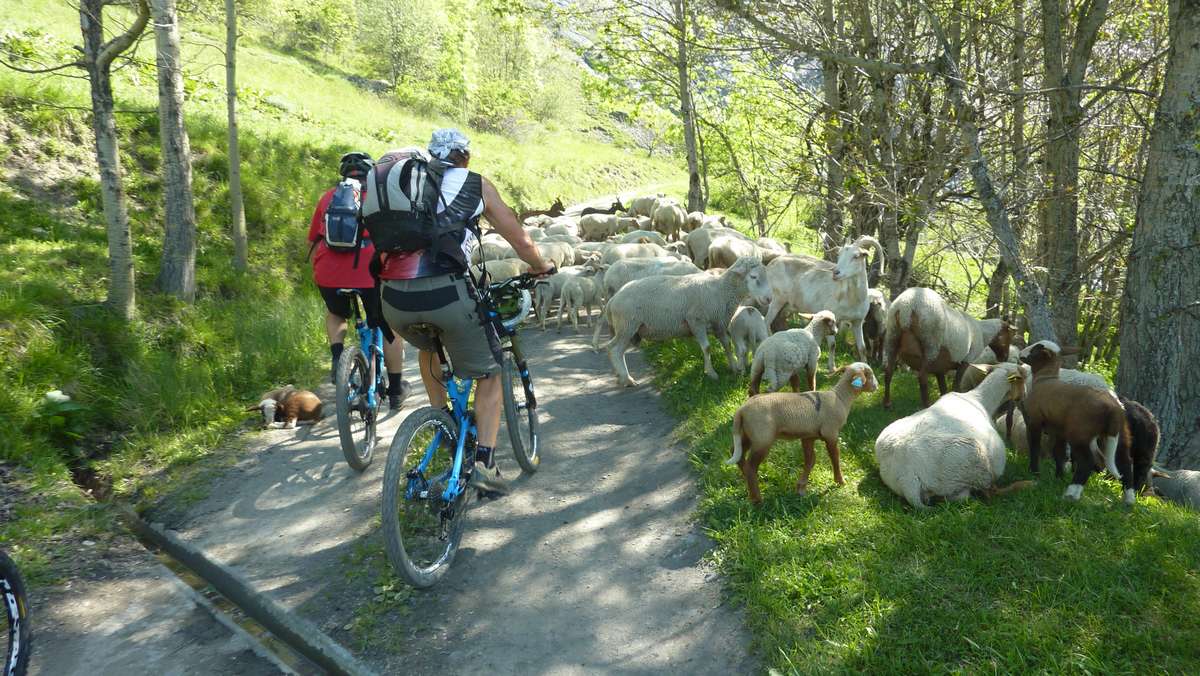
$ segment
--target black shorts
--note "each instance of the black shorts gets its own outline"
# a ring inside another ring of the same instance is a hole
[[[329,313],[347,320],[352,316],[351,307],[351,296],[338,294],[339,289],[348,287],[331,287],[317,286]],[[377,302],[378,296],[375,287],[356,289],[360,294],[363,301],[370,308],[372,302]]]

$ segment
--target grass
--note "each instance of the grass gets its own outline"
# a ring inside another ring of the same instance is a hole
[[[1045,469],[1034,488],[982,503],[945,504],[919,514],[882,484],[873,455],[873,440],[889,422],[917,411],[919,400],[914,376],[899,372],[893,383],[894,412],[881,409],[882,391],[859,397],[840,436],[845,487],[835,488],[827,457],[820,450],[807,497],[793,493],[802,455],[799,442],[778,443],[762,468],[763,507],[751,507],[738,468],[723,464],[731,452],[730,420],[745,398],[745,381],[723,373],[719,383],[704,378],[698,347],[690,340],[648,344],[646,349],[667,405],[680,419],[677,435],[687,444],[702,490],[700,515],[717,545],[713,555],[736,599],[744,605],[755,645],[769,667],[791,673],[1041,672],[1046,673],[1193,673],[1200,662],[1200,524],[1192,511],[1143,498],[1132,511],[1121,506],[1116,482],[1092,478],[1080,504],[1067,503],[1060,497],[1065,485]],[[1002,485],[1027,476],[1028,460],[1011,452]],[[832,385],[829,376],[820,375],[818,389]],[[844,345],[838,363],[852,361]]]
[[[112,495],[141,507],[180,508],[203,496],[206,477],[235,461],[246,445],[233,437],[250,426],[242,408],[263,391],[284,383],[311,385],[328,373],[322,306],[310,279],[304,237],[315,200],[336,178],[336,159],[348,149],[365,149],[377,155],[391,147],[424,142],[433,128],[458,123],[452,119],[426,118],[395,105],[390,99],[355,89],[337,64],[277,51],[251,29],[240,45],[240,126],[251,270],[242,276],[231,269],[222,57],[209,43],[221,35],[216,27],[184,22],[186,113],[192,149],[198,237],[196,303],[188,306],[154,292],[162,239],[161,175],[152,39],[142,40],[136,56],[147,63],[123,66],[114,74],[123,165],[134,243],[139,313],[132,323],[119,322],[104,309],[107,249],[91,140],[86,83],[77,79],[25,76],[0,68],[0,300],[0,345],[7,357],[0,365],[0,463],[24,468],[21,506],[0,527],[0,544],[44,583],[61,579],[65,570],[53,553],[66,536],[90,537],[110,523],[71,484],[71,467],[88,469],[112,484]],[[566,121],[514,138],[473,132],[473,167],[490,176],[514,206],[544,204],[560,194],[567,202],[641,185],[678,186],[683,178],[677,165],[597,142]],[[34,41],[47,60],[69,56],[78,38],[78,14],[65,2],[4,3],[0,16],[6,32],[39,31]],[[65,391],[81,408],[61,416],[42,401],[52,389]]]

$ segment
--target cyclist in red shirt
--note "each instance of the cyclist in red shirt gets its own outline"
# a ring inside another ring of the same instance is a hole
[[[324,228],[326,211],[336,190],[332,187],[320,198],[310,224],[308,239],[314,248],[313,265],[314,278],[327,308],[325,323],[332,360],[331,380],[335,377],[347,330],[347,320],[351,313],[349,297],[336,294],[338,289],[352,288],[360,291],[368,318],[382,318],[378,293],[368,265],[375,251],[369,240],[369,233],[363,232],[363,244],[356,257],[355,253],[329,250],[324,240]],[[404,353],[402,340],[396,336],[393,341],[384,343],[384,356],[389,380],[388,393],[389,408],[398,409],[410,388],[401,377]],[[369,155],[361,152],[351,152],[340,159],[340,175],[362,182],[373,164]]]

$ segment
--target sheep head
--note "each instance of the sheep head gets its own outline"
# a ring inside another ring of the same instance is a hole
[[[869,365],[863,362],[854,362],[835,371],[835,375],[840,375],[839,385],[846,384],[855,393],[876,391],[879,387],[872,369]]]
[[[1060,369],[1062,356],[1078,354],[1078,347],[1060,347],[1057,343],[1047,340],[1040,340],[1023,349],[1020,354],[1021,363],[1029,365],[1034,375],[1045,372],[1056,375]]]
[[[271,423],[275,421],[276,412],[278,404],[275,399],[263,399],[259,404],[249,407],[245,410],[250,411],[257,410],[261,412],[263,419],[263,426],[268,427]]]
[[[742,276],[745,281],[748,295],[756,300],[770,297],[770,287],[766,278],[766,270],[760,259],[755,256],[741,256],[735,262],[724,274],[732,274]]]
[[[1002,320],[1000,330],[996,335],[989,343],[989,347],[996,356],[997,363],[1002,363],[1008,360],[1009,352],[1009,348],[1013,341],[1016,331],[1015,327],[1006,320]]]
[[[867,270],[869,253],[866,249],[873,248],[877,257],[881,260],[883,259],[883,249],[877,240],[870,236],[864,235],[854,242],[848,242],[840,248],[838,259],[833,274],[834,280],[840,280],[852,277],[860,274],[865,275]]]
[[[822,310],[811,315],[803,313],[798,314],[800,318],[809,322],[806,328],[813,336],[819,338],[822,336],[835,336],[838,331],[838,321],[834,313],[828,310]]]

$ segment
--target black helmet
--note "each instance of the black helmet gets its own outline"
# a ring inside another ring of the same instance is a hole
[[[350,177],[361,179],[365,177],[367,173],[374,165],[370,155],[364,152],[357,151],[348,153],[342,156],[340,160],[340,175],[345,178]]]

